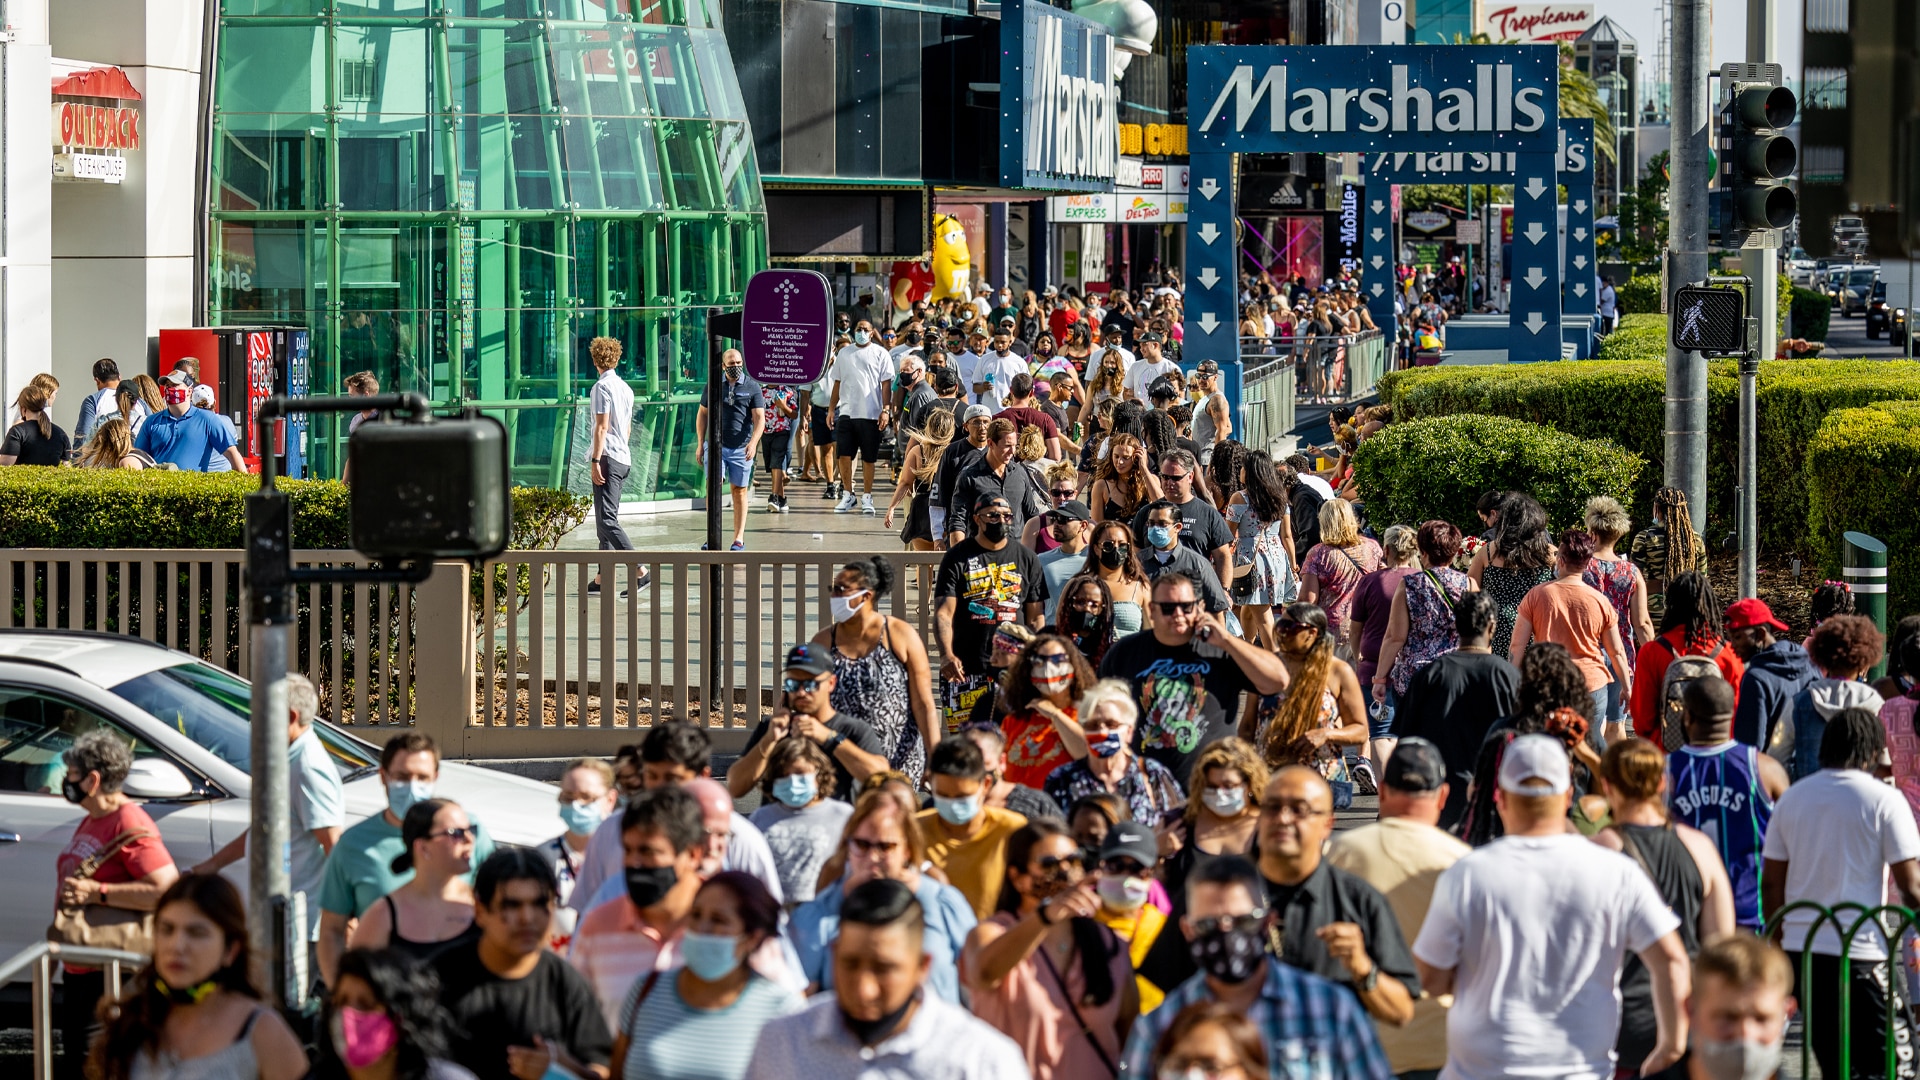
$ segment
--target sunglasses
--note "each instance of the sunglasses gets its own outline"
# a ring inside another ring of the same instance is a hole
[[[1170,483],[1186,481],[1191,474],[1179,473],[1181,474],[1171,474],[1162,472],[1158,474],[1162,480]]]
[[[1311,624],[1292,619],[1280,619],[1276,624],[1278,631],[1282,633],[1292,633],[1304,630],[1311,630],[1317,632],[1319,628]]]
[[[458,827],[428,834],[428,838],[445,837],[457,843],[464,842],[477,836],[477,830],[472,827]]]
[[[1054,489],[1050,491],[1051,496],[1056,500],[1065,501],[1073,499],[1077,493],[1074,489]]]
[[[804,680],[785,678],[782,683],[784,691],[788,693],[795,693],[799,692],[812,693],[818,689],[821,681],[819,678]]]
[[[1077,853],[1067,856],[1043,856],[1033,861],[1041,873],[1051,875],[1065,866],[1080,866],[1084,868],[1084,863],[1081,855]]]
[[[1100,863],[1099,868],[1103,873],[1114,876],[1138,876],[1145,873],[1145,869],[1139,862],[1129,857],[1113,857]]]
[[[1032,667],[1041,668],[1070,667],[1072,662],[1066,653],[1054,653],[1056,654],[1037,655],[1033,656],[1030,662]]]
[[[1263,908],[1257,908],[1252,912],[1241,915],[1227,915],[1205,918],[1192,918],[1191,922],[1196,935],[1203,935],[1211,932],[1258,931],[1266,921],[1269,912]]]
[[[995,513],[981,514],[976,516],[975,520],[981,523],[1009,523],[1012,519],[1009,513]]]
[[[883,841],[869,840],[855,837],[848,840],[852,850],[864,856],[871,857],[886,856],[902,846],[900,841]]]
[[[1154,602],[1159,614],[1166,616],[1172,616],[1176,614],[1191,613],[1197,609],[1200,602],[1196,600],[1182,602],[1178,601],[1158,601]]]

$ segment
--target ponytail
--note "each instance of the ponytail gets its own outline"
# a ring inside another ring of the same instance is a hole
[[[38,385],[28,384],[17,397],[16,406],[21,411],[23,421],[28,412],[36,413],[38,426],[42,439],[51,439],[53,434],[53,426],[47,413],[48,397],[46,390]]]

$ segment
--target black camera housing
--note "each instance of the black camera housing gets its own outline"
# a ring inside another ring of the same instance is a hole
[[[503,425],[491,416],[471,416],[459,419],[362,423],[349,440],[351,532],[354,549],[375,559],[459,559],[477,562],[494,557],[507,548],[511,535],[511,505],[508,439]]]

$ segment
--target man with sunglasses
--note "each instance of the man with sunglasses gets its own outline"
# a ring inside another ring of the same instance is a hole
[[[1087,545],[1093,525],[1090,507],[1078,499],[1071,479],[1056,482],[1050,493],[1055,501],[1055,509],[1040,517],[1041,529],[1049,530],[1058,547],[1037,557],[1048,589],[1044,616],[1049,625],[1053,622],[1059,600],[1068,581],[1083,569],[1088,559]]]
[[[755,728],[743,753],[726,772],[726,787],[735,798],[744,797],[760,784],[773,748],[791,733],[813,741],[834,764],[837,797],[850,802],[860,780],[890,768],[883,743],[863,719],[836,713],[830,698],[838,681],[829,651],[817,645],[802,643],[788,652],[782,686],[784,707]]]
[[[988,684],[993,634],[1001,623],[1020,621],[1034,631],[1043,627],[1043,606],[1047,594],[1042,572],[1035,554],[1014,540],[1018,534],[1011,504],[996,491],[980,494],[971,508],[972,536],[948,532],[952,545],[940,563],[935,586],[935,636],[945,659],[940,673],[947,687],[947,717],[950,724],[966,716]]]
[[[1275,929],[1275,914],[1265,902],[1264,884],[1256,868],[1240,855],[1224,855],[1199,865],[1188,878],[1180,924],[1183,940],[1162,933],[1154,951],[1173,943],[1186,953],[1199,972],[1170,988],[1163,1003],[1133,1024],[1122,1058],[1119,1080],[1154,1080],[1153,1052],[1183,1009],[1196,1003],[1219,1002],[1251,1020],[1257,1029],[1275,1077],[1296,1075],[1291,1066],[1298,1062],[1298,1074],[1340,1080],[1389,1080],[1393,1076],[1372,1024],[1353,996],[1332,982],[1283,963],[1266,952],[1266,943]]]
[[[1182,526],[1179,530],[1179,542],[1211,562],[1217,582],[1231,581],[1233,540],[1231,532],[1224,518],[1209,502],[1198,495],[1195,484],[1198,461],[1190,451],[1179,449],[1162,455],[1159,460],[1158,473],[1166,501],[1178,508]],[[1148,517],[1157,503],[1141,508],[1131,523],[1136,542],[1144,553],[1148,547]]]
[[[1100,663],[1099,676],[1128,680],[1139,708],[1136,748],[1170,769],[1183,788],[1189,790],[1193,760],[1206,745],[1236,733],[1242,691],[1275,694],[1285,691],[1290,679],[1279,657],[1230,633],[1218,615],[1205,610],[1194,580],[1181,572],[1166,571],[1152,583],[1153,627],[1115,642]]]

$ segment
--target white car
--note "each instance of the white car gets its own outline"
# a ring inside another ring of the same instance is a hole
[[[1818,269],[1818,263],[1801,248],[1792,248],[1783,261],[1791,284],[1805,288],[1811,288]]]
[[[0,629],[0,960],[45,937],[57,890],[56,861],[85,812],[59,795],[64,769],[61,755],[78,735],[103,727],[123,734],[132,745],[137,763],[123,790],[139,799],[158,824],[173,860],[184,872],[246,829],[250,820],[250,686],[246,680],[188,654],[133,637],[72,631]],[[495,843],[533,846],[561,832],[554,787],[505,773],[450,761],[443,764],[435,795],[457,800],[485,824]],[[322,719],[314,726],[344,780],[348,825],[384,810],[386,795],[376,773],[380,747]],[[227,868],[226,876],[244,891],[248,866],[244,859]]]

